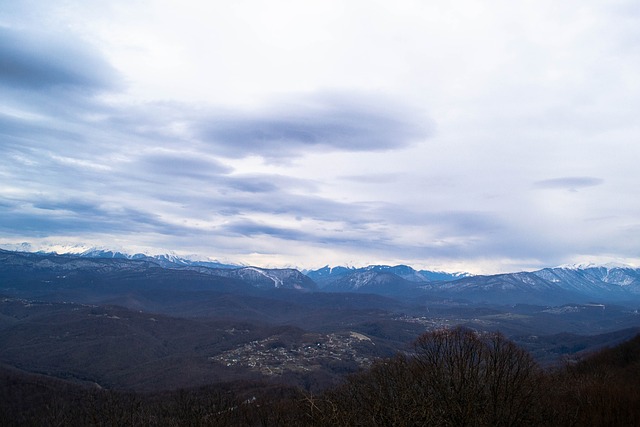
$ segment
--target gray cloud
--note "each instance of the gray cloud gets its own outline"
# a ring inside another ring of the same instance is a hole
[[[634,181],[638,151],[633,117],[637,110],[636,76],[638,28],[634,11],[596,7],[583,23],[571,21],[572,5],[551,15],[543,6],[520,35],[501,32],[510,26],[491,25],[490,35],[469,24],[452,39],[447,26],[414,27],[402,40],[439,40],[425,48],[424,43],[405,47],[370,42],[380,28],[359,28],[366,37],[343,52],[342,34],[326,46],[339,56],[322,56],[328,68],[275,66],[256,72],[236,57],[237,51],[262,61],[233,43],[208,47],[217,55],[189,56],[203,49],[174,37],[191,31],[152,37],[159,27],[134,25],[146,11],[138,10],[130,22],[113,21],[113,32],[90,33],[111,21],[107,13],[100,24],[68,7],[45,1],[38,7],[6,5],[0,14],[0,58],[0,236],[101,235],[111,241],[156,243],[180,250],[200,240],[203,253],[213,254],[229,246],[235,255],[259,250],[285,256],[316,256],[319,247],[360,261],[373,252],[377,259],[515,259],[554,262],[572,254],[637,254],[638,235]],[[585,176],[538,177],[530,174],[542,170],[573,170]],[[538,28],[564,29],[575,37],[546,37]],[[439,121],[439,134],[427,144],[418,144],[434,135],[434,127],[423,111],[430,110]],[[265,52],[276,65],[289,57],[265,45]],[[304,51],[298,51],[295,63],[314,64]],[[103,52],[82,39],[82,35],[102,41]],[[348,87],[361,92],[326,92],[321,88]],[[118,58],[123,80],[105,58]],[[484,66],[470,72],[464,64],[480,61]],[[401,34],[420,18],[394,28]],[[260,108],[225,107],[263,102]],[[363,58],[351,57],[352,47],[363,51]],[[124,75],[133,87],[121,92]],[[228,29],[216,27],[216,34],[228,36]],[[34,16],[30,21],[22,18],[28,8]],[[536,50],[526,41],[539,40]],[[210,100],[216,105],[190,104]],[[463,50],[469,41],[475,52]],[[134,61],[126,61],[127,55],[139,55]],[[137,8],[126,3],[127,14]],[[523,185],[538,191],[520,191]],[[510,23],[514,15],[503,14]],[[66,28],[79,28],[77,35]]]
[[[116,73],[110,65],[88,46],[78,40],[74,40],[51,33],[43,34],[35,32],[26,32],[0,26],[0,84],[31,90],[40,90],[58,87],[63,87],[87,90],[100,90],[114,87]]]
[[[244,174],[235,174],[231,176],[225,177],[222,183],[230,188],[244,192],[251,193],[270,193],[269,197],[273,197],[273,193],[280,191],[284,191],[288,196],[291,192],[296,191],[306,195],[317,191],[317,183],[303,178],[291,177],[273,174]]]
[[[238,179],[228,180],[227,185],[231,188],[242,192],[255,193],[271,193],[275,192],[280,189],[274,183],[263,180],[258,178],[259,179]]]
[[[215,113],[193,124],[195,135],[215,149],[220,154],[232,157],[255,155],[278,158],[298,155],[306,150],[379,151],[400,148],[429,137],[433,131],[427,117],[419,117],[416,112],[404,106],[395,104],[388,99],[348,94],[326,94],[308,98],[302,98],[284,105],[273,105],[265,112],[253,113],[240,111],[234,112]]]
[[[341,232],[332,234],[324,233],[315,233],[292,228],[278,226],[274,226],[249,220],[237,220],[223,226],[216,231],[230,235],[236,234],[245,237],[255,237],[268,236],[282,240],[296,242],[301,242],[308,245],[334,245],[342,247],[350,247],[354,248],[361,247],[364,243],[370,248],[389,248],[390,239],[384,236],[378,234],[356,235],[350,235],[343,236]]]
[[[68,141],[79,141],[79,135],[64,129],[57,128],[50,124],[48,125],[30,120],[15,117],[0,113],[0,135],[2,135],[3,146],[7,147],[12,140],[16,147],[23,147],[26,140],[30,142],[40,141],[44,139],[58,139]]]
[[[274,215],[284,215],[297,216],[319,221],[338,222],[357,226],[369,221],[368,207],[363,205],[342,203],[325,198],[314,196],[292,194],[283,190],[275,194],[261,194],[259,198],[254,194],[249,197],[230,197],[224,201],[224,206],[232,212],[238,214],[264,213]]]
[[[563,177],[557,178],[534,182],[535,187],[543,189],[565,189],[571,191],[577,191],[577,189],[598,186],[603,184],[604,180],[599,178],[591,177]]]
[[[151,232],[166,235],[176,235],[195,234],[199,231],[189,227],[174,224],[161,220],[158,215],[139,209],[122,206],[108,208],[99,203],[83,202],[73,200],[61,202],[43,200],[32,204],[26,203],[16,204],[7,208],[0,206],[0,213],[3,218],[0,230],[3,234],[11,235],[18,231],[29,236],[43,236],[60,234],[81,235],[88,233],[109,233],[113,234]]]
[[[265,224],[261,224],[253,221],[244,220],[242,221],[236,221],[223,227],[226,232],[240,235],[250,237],[266,235],[286,240],[301,241],[309,241],[310,235],[306,233],[287,228],[271,226]]]
[[[216,176],[226,174],[233,170],[229,167],[225,166],[219,162],[211,159],[205,159],[200,156],[184,153],[152,153],[154,154],[144,155],[135,163],[135,167],[140,168],[143,175],[151,174],[159,176],[163,176],[168,179],[188,178],[203,181],[214,179]]]
[[[87,218],[97,218],[99,217],[106,218],[110,216],[107,212],[98,205],[82,201],[71,200],[62,202],[63,201],[40,200],[33,203],[33,207],[37,209],[65,214],[69,214]]]
[[[369,184],[387,184],[396,182],[400,178],[400,174],[384,173],[385,174],[375,173],[369,173],[371,174],[353,175],[346,175],[339,178],[348,181]]]

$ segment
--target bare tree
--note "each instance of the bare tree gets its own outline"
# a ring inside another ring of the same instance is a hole
[[[484,342],[487,349],[484,370],[484,380],[488,403],[486,409],[488,418],[487,424],[495,426],[512,426],[534,421],[539,414],[534,403],[539,401],[541,390],[542,372],[530,354],[517,346],[498,332],[485,336]]]
[[[415,341],[413,355],[400,356],[375,363],[370,370],[351,377],[345,385],[326,394],[324,402],[332,403],[322,413],[331,413],[332,418],[323,420],[325,424],[338,425],[402,426],[409,425],[470,426],[500,426],[531,425],[537,422],[540,387],[540,370],[529,354],[498,333],[488,333],[480,334],[464,328],[426,332]]]
[[[415,343],[416,352],[414,361],[416,376],[420,378],[422,386],[428,390],[427,395],[436,401],[436,416],[440,424],[449,424],[459,426],[473,425],[486,403],[483,391],[483,373],[487,350],[485,345],[473,331],[461,328],[449,330],[439,330],[424,334],[417,339]]]

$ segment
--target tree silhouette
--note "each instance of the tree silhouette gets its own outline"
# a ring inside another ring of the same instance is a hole
[[[320,423],[338,425],[418,425],[469,426],[473,425],[510,426],[535,423],[542,412],[536,406],[540,401],[542,372],[528,353],[509,341],[501,333],[486,333],[480,334],[466,328],[454,328],[425,333],[415,341],[413,354],[403,355],[374,364],[369,371],[351,377],[344,386],[327,393],[324,413],[320,411],[326,418]]]

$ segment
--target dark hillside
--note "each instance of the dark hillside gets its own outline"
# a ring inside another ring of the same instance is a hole
[[[555,410],[558,418],[564,421],[566,425],[617,426],[640,426],[640,346],[640,334],[635,337],[612,348],[607,348],[589,356],[553,375],[551,381],[550,403]]]
[[[89,382],[64,380],[0,365],[0,424],[5,425],[155,425],[278,426],[297,425],[320,426],[379,426],[448,425],[497,426],[508,425],[537,426],[636,426],[640,420],[640,392],[637,385],[640,380],[640,336],[587,357],[575,364],[556,371],[543,371],[529,354],[499,334],[479,334],[463,328],[425,333],[416,342],[412,353],[381,360],[338,385],[316,395],[297,388],[265,382],[247,381],[225,382],[170,391],[142,392],[103,389]],[[284,331],[276,347],[295,336],[295,331]]]

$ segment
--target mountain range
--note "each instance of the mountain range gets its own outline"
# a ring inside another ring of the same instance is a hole
[[[59,281],[63,274],[80,275],[90,273],[111,274],[124,272],[176,277],[185,282],[198,282],[198,288],[209,289],[213,286],[236,291],[282,289],[310,292],[374,294],[413,301],[450,301],[493,304],[525,304],[558,305],[570,303],[611,303],[634,305],[640,302],[640,269],[616,265],[584,265],[547,268],[536,271],[474,276],[466,273],[448,273],[425,270],[417,270],[405,265],[390,266],[376,265],[362,268],[326,266],[316,270],[276,269],[233,265],[204,261],[196,261],[169,255],[152,256],[140,254],[133,255],[105,250],[95,250],[63,255],[0,250],[0,277],[17,276],[27,270]]]
[[[138,256],[106,251],[64,255],[0,250],[0,365],[104,387],[120,387],[151,390],[199,385],[215,382],[261,378],[318,389],[364,367],[377,358],[408,351],[410,342],[425,331],[461,325],[480,331],[500,331],[533,352],[541,363],[555,363],[559,358],[619,341],[637,333],[640,316],[639,270],[620,266],[574,266],[487,276],[419,271],[408,266],[328,267],[310,271],[239,266],[200,266],[196,261],[174,257]]]

